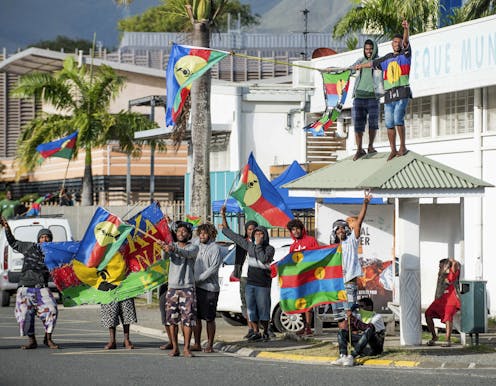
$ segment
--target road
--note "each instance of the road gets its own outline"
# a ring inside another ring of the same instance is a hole
[[[159,351],[158,346],[163,340],[134,333],[132,339],[137,348],[133,350],[119,349],[107,352],[102,349],[107,339],[107,331],[100,326],[97,307],[62,309],[53,339],[63,348],[59,350],[50,350],[41,345],[35,350],[19,350],[25,339],[18,336],[18,331],[13,314],[13,307],[0,308],[0,385],[26,385],[30,384],[45,385],[152,385],[162,384],[175,385],[301,385],[323,384],[342,385],[394,385],[398,384],[419,385],[496,385],[496,370],[484,369],[465,370],[441,369],[432,370],[422,369],[394,369],[361,367],[341,368],[319,365],[277,362],[238,357],[222,353],[207,354],[199,352],[195,358],[169,358],[164,351]],[[42,339],[42,326],[37,320],[36,328],[39,344]],[[118,331],[118,342],[122,341],[122,331]]]

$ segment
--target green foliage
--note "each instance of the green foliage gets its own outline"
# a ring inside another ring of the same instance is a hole
[[[89,52],[92,47],[92,42],[88,40],[80,39],[72,39],[65,36],[59,35],[53,40],[42,40],[38,42],[28,46],[29,47],[35,47],[48,49],[56,51],[73,52],[77,49],[85,52]]]
[[[449,21],[449,24],[455,24],[468,21],[487,16],[491,15],[496,14],[496,0],[469,0],[460,8],[458,8],[453,11],[453,14],[448,17]]]
[[[109,114],[108,109],[111,100],[115,98],[123,87],[125,79],[116,73],[111,67],[103,65],[92,70],[86,66],[78,67],[74,57],[69,57],[64,61],[62,70],[52,73],[40,73],[34,72],[22,76],[12,94],[16,97],[34,97],[49,103],[67,114],[49,114],[41,112],[23,128],[18,141],[17,161],[20,173],[33,170],[38,166],[40,157],[36,149],[39,144],[49,142],[79,130],[74,156],[83,148],[87,153],[94,147],[102,146],[113,140],[118,141],[122,149],[134,156],[140,155],[140,145],[144,142],[134,140],[134,132],[155,128],[156,124],[141,114],[122,111],[116,114]],[[165,144],[158,140],[160,149],[165,149]],[[91,158],[86,158],[86,165],[91,165]]]
[[[221,31],[227,31],[227,14],[230,13],[235,20],[240,13],[242,27],[248,27],[260,24],[260,15],[251,13],[251,8],[249,4],[241,4],[239,0],[222,0],[212,1],[210,6],[210,1],[172,0],[165,0],[164,4],[154,7],[148,9],[140,15],[134,16],[118,21],[118,30],[123,31],[148,32],[178,32],[191,31],[192,27],[192,23],[186,10],[186,5],[190,5],[192,14],[195,20],[201,20],[206,19],[214,22],[215,27]]]
[[[346,45],[349,51],[356,49],[358,45],[358,37],[355,35],[350,35],[346,40]]]
[[[439,4],[439,0],[371,0],[364,2],[354,0],[355,6],[334,26],[333,35],[334,38],[342,38],[353,32],[365,32],[376,34],[389,39],[397,33],[402,33],[401,23],[404,18],[410,23],[410,33],[414,34],[426,31],[435,28],[437,23]]]

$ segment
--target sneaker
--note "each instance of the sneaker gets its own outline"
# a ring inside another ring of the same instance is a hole
[[[266,342],[270,341],[270,335],[268,333],[264,333],[262,337],[263,341]]]
[[[255,341],[259,341],[263,339],[261,334],[259,333],[254,333],[249,339],[248,337],[248,341],[255,342]]]
[[[254,333],[255,332],[251,329],[249,329],[247,334],[242,338],[245,339],[249,339]]]
[[[331,362],[331,365],[338,366],[343,366],[344,363],[347,358],[347,356],[345,355],[341,355],[339,358]]]
[[[354,357],[351,355],[347,355],[349,356],[344,357],[343,363],[342,365],[346,367],[350,367],[354,366]]]

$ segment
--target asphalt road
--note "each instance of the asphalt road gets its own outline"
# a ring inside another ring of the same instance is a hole
[[[243,358],[221,353],[207,354],[199,352],[195,358],[169,358],[165,352],[158,349],[163,340],[134,333],[132,339],[137,348],[133,350],[119,349],[107,352],[102,349],[107,340],[107,331],[99,325],[98,308],[94,307],[85,308],[62,309],[53,339],[63,347],[59,350],[50,350],[41,344],[38,349],[29,351],[18,349],[25,339],[18,336],[18,331],[13,314],[13,307],[0,308],[0,385],[118,385],[155,385],[159,384],[178,385],[318,385],[394,385],[398,384],[417,385],[496,385],[496,370],[479,369],[467,370],[439,369],[434,370],[420,369],[395,369],[358,367],[350,368],[336,368],[330,366],[266,361],[258,359]],[[36,329],[39,344],[43,336],[41,324],[37,320]],[[118,342],[122,342],[122,331],[118,331]]]

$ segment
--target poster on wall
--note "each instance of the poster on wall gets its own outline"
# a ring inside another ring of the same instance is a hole
[[[366,216],[362,224],[358,253],[363,272],[362,277],[358,278],[358,298],[369,297],[373,300],[375,312],[387,313],[391,312],[387,307],[387,303],[393,299],[394,267],[394,205],[383,204],[385,205],[369,205]],[[350,217],[357,217],[362,205],[333,205],[316,203],[316,236],[320,244],[329,244],[332,225],[334,221],[341,219],[346,220]]]

